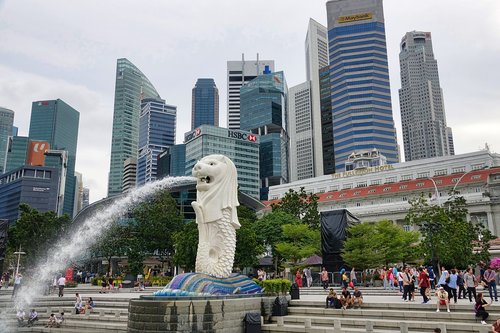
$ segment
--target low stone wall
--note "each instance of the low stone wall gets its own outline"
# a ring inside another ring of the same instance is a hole
[[[270,304],[276,298],[258,297],[218,297],[183,299],[184,298],[150,297],[146,296],[139,299],[131,299],[129,305],[128,333],[169,332],[200,332],[223,333],[244,333],[244,317],[247,312],[260,312],[265,316]]]

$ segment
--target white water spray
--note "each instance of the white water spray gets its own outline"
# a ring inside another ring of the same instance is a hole
[[[16,308],[21,306],[25,308],[31,304],[36,296],[41,295],[46,285],[46,281],[51,281],[56,272],[66,269],[69,263],[77,258],[81,257],[82,252],[99,239],[100,235],[111,226],[112,222],[125,214],[128,209],[145,200],[146,198],[159,191],[181,185],[186,185],[194,182],[196,179],[192,177],[168,177],[157,181],[149,183],[128,193],[123,197],[118,199],[109,206],[97,212],[91,217],[86,219],[73,233],[69,238],[59,240],[57,244],[54,245],[54,249],[43,262],[38,263],[37,267],[32,271],[37,273],[31,281],[23,286],[16,295]],[[0,331],[2,326],[2,319],[0,319]]]

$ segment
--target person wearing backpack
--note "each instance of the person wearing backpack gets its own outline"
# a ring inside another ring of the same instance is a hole
[[[478,293],[476,302],[474,308],[476,314],[474,315],[477,317],[481,317],[481,324],[486,325],[486,319],[488,318],[489,314],[484,308],[491,305],[491,303],[488,304],[484,299],[483,297],[483,293]],[[493,299],[490,300],[493,301]]]

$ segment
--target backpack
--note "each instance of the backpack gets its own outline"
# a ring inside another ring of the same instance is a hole
[[[474,306],[474,312],[477,314],[481,308],[483,306],[481,305],[483,304],[479,303],[476,302]]]

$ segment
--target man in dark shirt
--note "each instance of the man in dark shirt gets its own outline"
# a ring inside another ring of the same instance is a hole
[[[341,298],[340,300],[344,309],[351,307],[353,303],[353,297],[352,299],[350,292],[346,289],[348,288],[343,287],[342,289]]]
[[[361,306],[363,303],[363,299],[362,292],[357,288],[359,287],[355,287],[354,290],[353,297],[354,295],[353,304],[354,306],[357,305],[357,307],[361,307]]]

